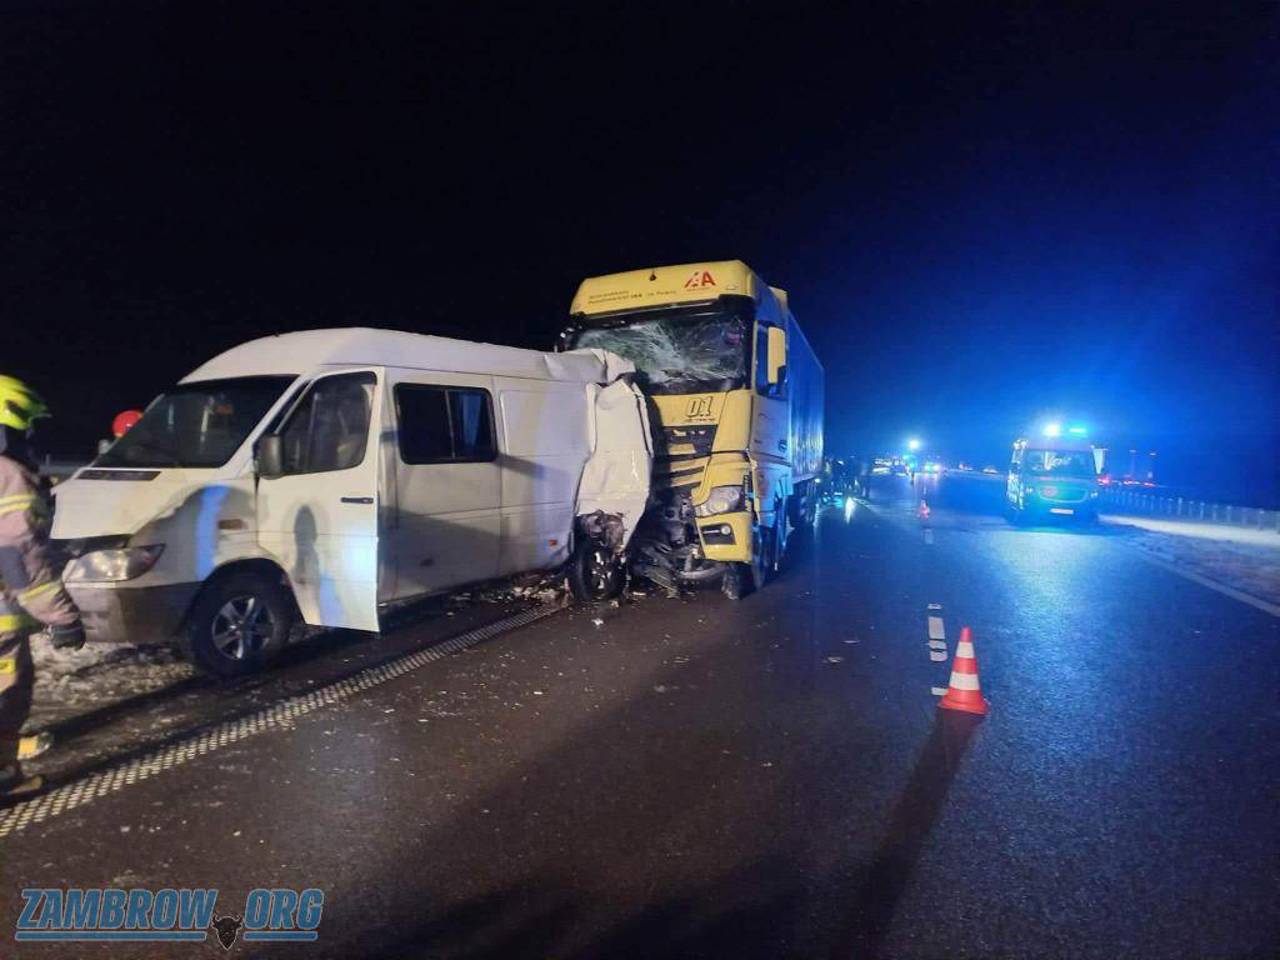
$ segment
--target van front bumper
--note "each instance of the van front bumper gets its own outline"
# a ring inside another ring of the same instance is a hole
[[[168,640],[176,634],[200,587],[197,583],[128,588],[113,584],[73,583],[66,584],[67,591],[80,609],[88,640],[94,642],[121,643],[144,643]]]

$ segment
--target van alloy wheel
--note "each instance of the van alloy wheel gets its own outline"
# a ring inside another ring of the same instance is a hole
[[[602,601],[616,597],[624,585],[626,573],[624,559],[605,545],[584,537],[579,540],[570,563],[570,585],[575,597],[588,601]]]
[[[299,615],[293,596],[278,575],[266,571],[238,570],[214,578],[203,588],[188,616],[185,631],[188,654],[204,672],[223,678],[241,677],[261,669],[284,649]]]
[[[255,594],[234,597],[226,601],[214,616],[211,626],[211,637],[213,645],[222,655],[235,660],[242,660],[261,651],[275,634],[275,623],[270,610]]]

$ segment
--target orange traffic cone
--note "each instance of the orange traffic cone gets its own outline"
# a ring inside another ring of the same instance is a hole
[[[962,627],[953,664],[948,691],[939,703],[939,708],[966,712],[979,715],[986,715],[990,706],[981,693],[977,662],[972,641],[971,629],[967,627]]]
[[[930,518],[931,512],[926,500],[921,499],[918,511],[918,518],[922,520],[926,520]]]

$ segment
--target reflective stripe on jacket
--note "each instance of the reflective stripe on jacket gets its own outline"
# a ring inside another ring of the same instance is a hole
[[[59,571],[52,569],[48,540],[51,511],[37,474],[9,456],[0,455],[0,635],[34,629],[41,623],[50,626],[70,626],[79,620],[79,612],[60,581]]]

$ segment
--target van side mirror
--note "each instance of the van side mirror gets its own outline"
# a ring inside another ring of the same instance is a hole
[[[786,376],[786,333],[782,327],[773,326],[767,329],[767,337],[766,378],[768,384],[773,385],[785,382]]]
[[[266,434],[259,439],[256,447],[255,466],[258,476],[263,479],[273,479],[285,475],[282,437],[278,434]]]

